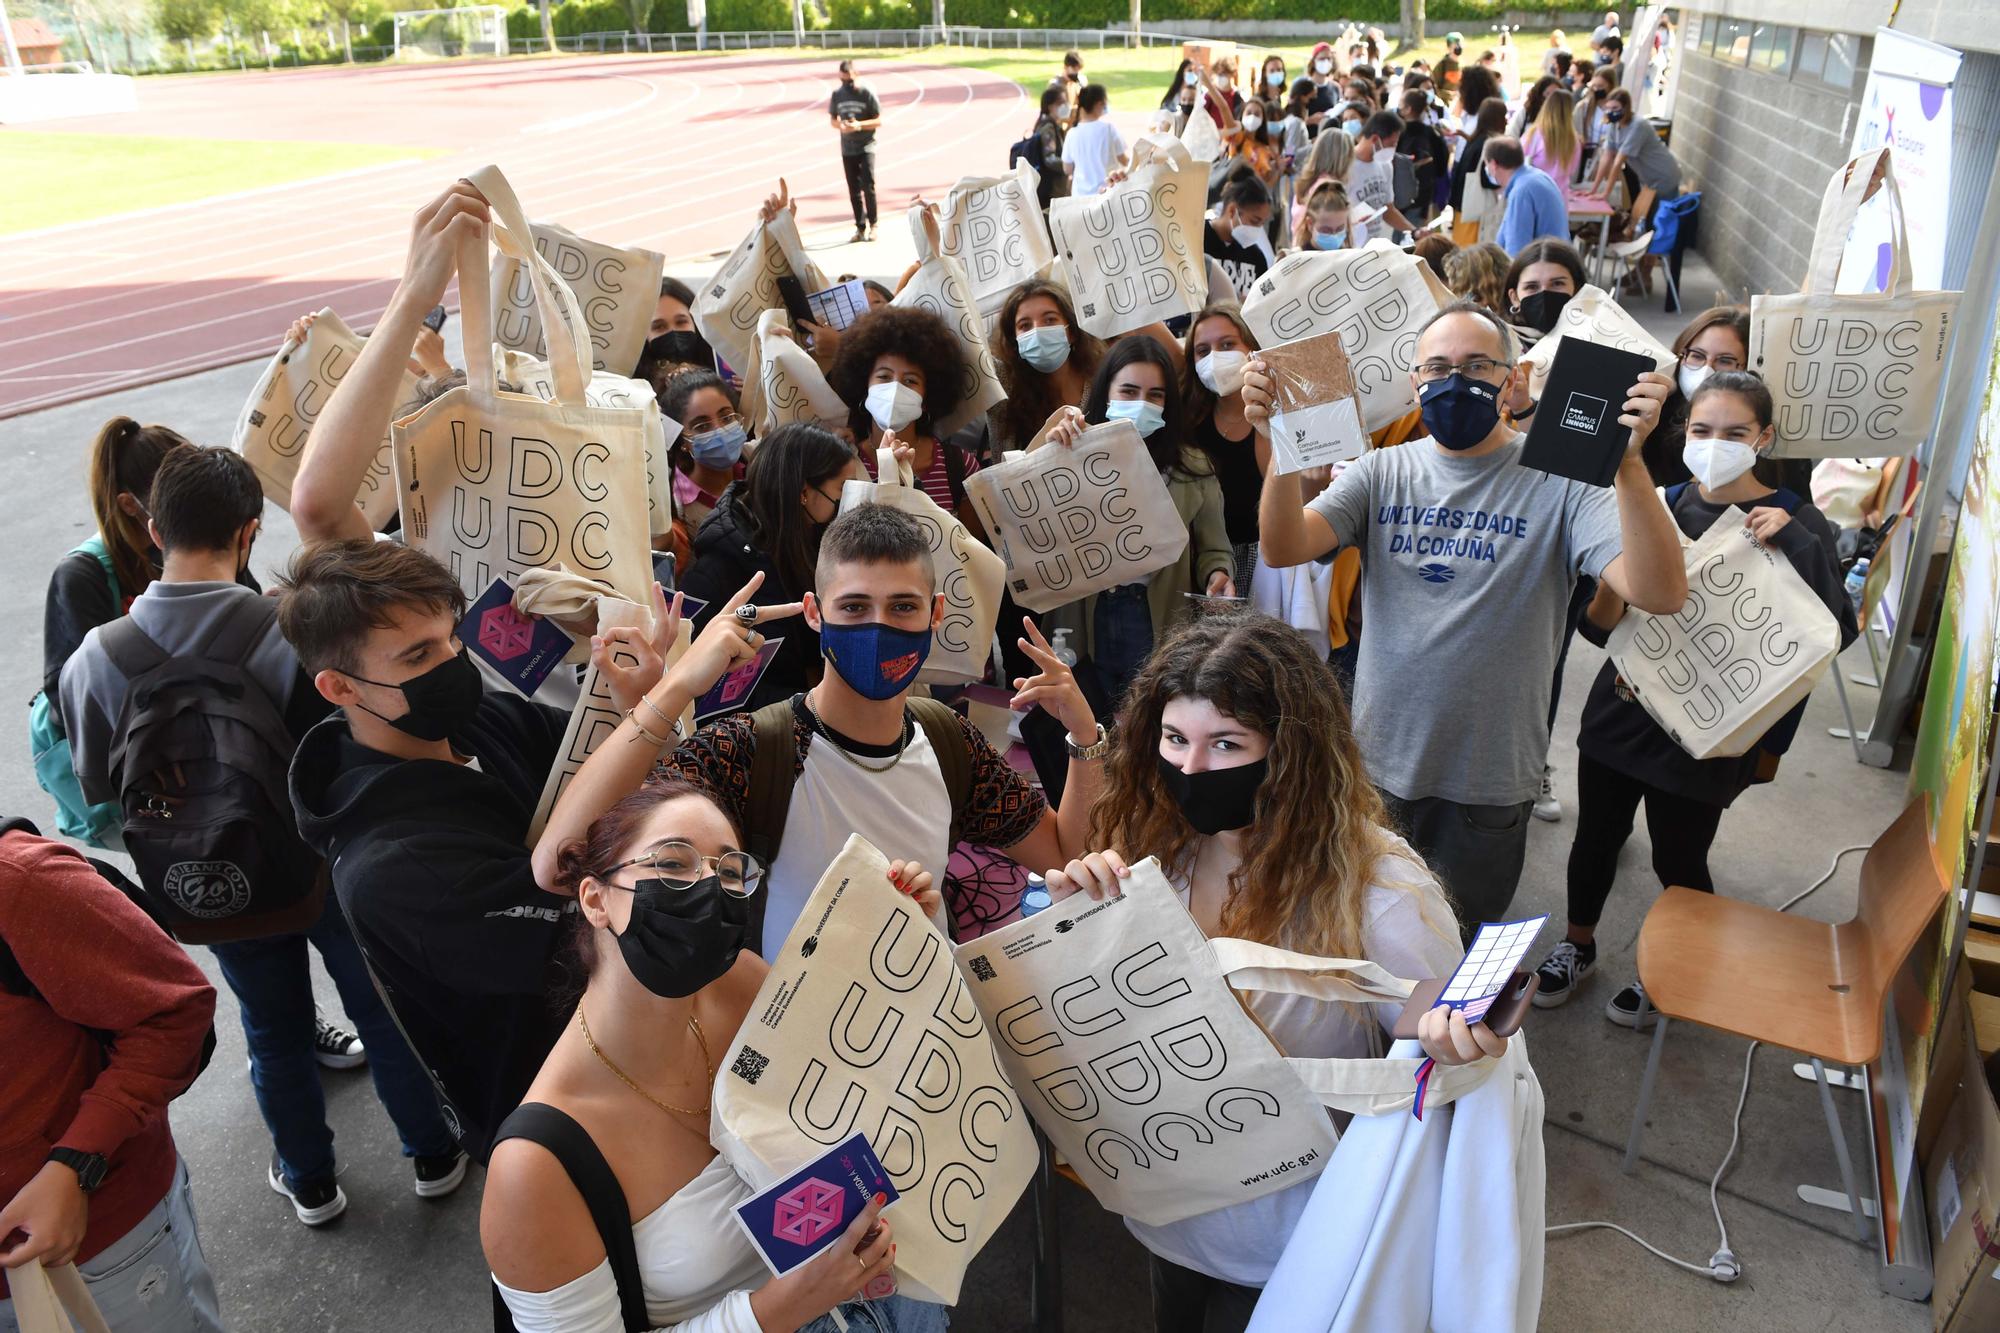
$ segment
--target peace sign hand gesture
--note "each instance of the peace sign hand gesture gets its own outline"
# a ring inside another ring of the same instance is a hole
[[[678,639],[683,603],[682,593],[676,593],[669,607],[662,585],[656,582],[651,586],[652,616],[650,626],[610,627],[592,636],[590,659],[620,712],[629,712],[660,681],[665,661]]]
[[[1072,741],[1079,746],[1096,744],[1098,723],[1074,676],[1072,669],[1058,658],[1032,619],[1024,616],[1023,625],[1028,637],[1018,640],[1018,645],[1042,670],[1036,675],[1014,680],[1016,692],[1009,705],[1014,709],[1022,711],[1037,704],[1064,725]]]

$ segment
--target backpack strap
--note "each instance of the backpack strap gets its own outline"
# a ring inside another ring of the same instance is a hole
[[[948,440],[938,440],[938,446],[943,453],[949,493],[955,510],[964,506],[967,501],[965,486],[965,456],[961,447]]]
[[[73,548],[71,554],[88,554],[96,560],[104,573],[115,603],[122,604],[122,592],[115,566],[101,533],[94,533]]]
[[[792,791],[796,778],[796,745],[794,737],[794,707],[788,697],[760,708],[750,714],[754,745],[743,817],[743,827],[749,850],[767,870],[774,864],[782,843]]]
[[[275,602],[269,598],[253,594],[234,598],[221,622],[208,638],[198,655],[242,667],[263,643],[277,615]]]
[[[951,804],[952,822],[955,827],[969,803],[972,781],[971,754],[959,715],[948,705],[929,697],[911,697],[908,705],[923,728],[938,759]]]
[[[1803,498],[1789,489],[1781,486],[1776,488],[1771,498],[1771,503],[1789,515],[1796,512],[1804,502]]]
[[[516,1108],[499,1127],[493,1144],[516,1138],[537,1143],[557,1159],[586,1204],[603,1242],[616,1284],[623,1323],[628,1333],[639,1333],[653,1326],[646,1309],[631,1219],[623,1190],[614,1172],[586,1130],[565,1112],[544,1103],[527,1102]]]
[[[109,661],[130,683],[171,660],[170,656],[138,626],[131,615],[127,614],[98,628],[98,640]]]

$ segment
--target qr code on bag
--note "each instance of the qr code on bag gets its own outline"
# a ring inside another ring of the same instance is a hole
[[[985,954],[972,956],[969,962],[969,966],[976,979],[982,981],[991,981],[995,979],[996,972]]]
[[[740,1050],[731,1068],[732,1073],[746,1082],[753,1085],[757,1083],[770,1062],[769,1058],[754,1049],[746,1046]]]

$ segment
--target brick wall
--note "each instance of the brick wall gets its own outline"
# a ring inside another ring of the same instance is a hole
[[[1822,192],[1831,173],[1845,161],[1864,72],[1857,72],[1853,94],[1841,94],[1807,83],[1717,62],[1691,52],[1685,56],[1670,145],[1686,173],[1703,193],[1698,249],[1718,275],[1731,300],[1754,294],[1795,291],[1803,278]]]

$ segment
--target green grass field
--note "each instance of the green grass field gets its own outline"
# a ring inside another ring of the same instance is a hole
[[[435,154],[439,151],[401,146],[194,139],[39,132],[0,130],[0,180],[32,183],[32,188],[0,190],[0,235],[79,222],[108,215],[331,174],[350,169]]]

